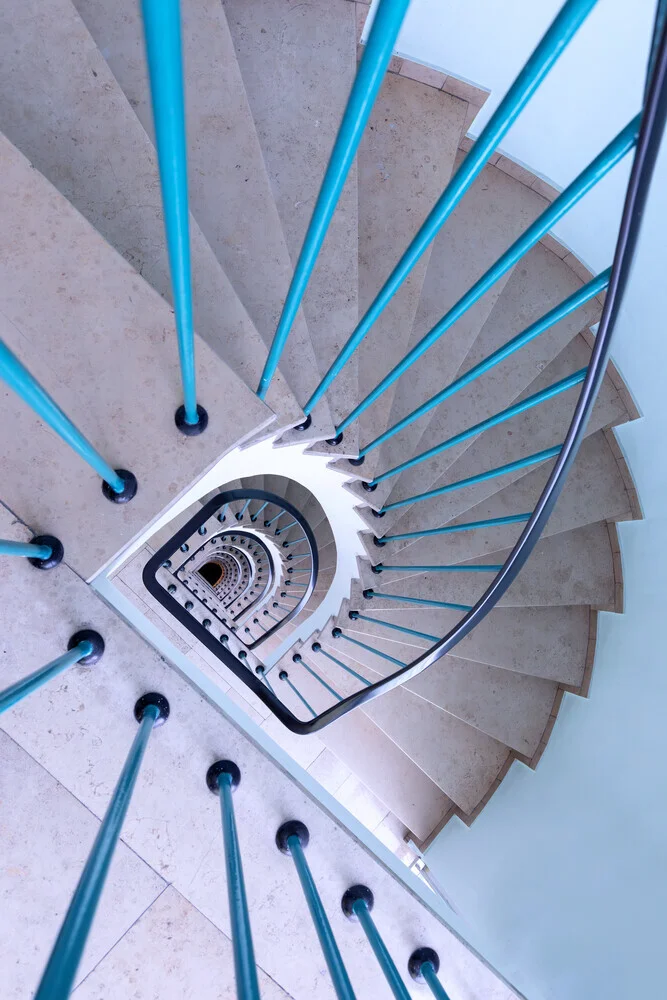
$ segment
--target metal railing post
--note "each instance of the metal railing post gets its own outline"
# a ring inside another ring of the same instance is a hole
[[[357,918],[362,926],[364,931],[391,990],[396,1000],[411,1000],[410,995],[372,919],[371,914],[374,904],[373,894],[369,888],[363,885],[354,885],[345,892],[342,898],[341,904],[344,914],[350,919]]]
[[[234,762],[227,760],[218,760],[209,767],[206,777],[208,789],[220,797],[222,826],[235,972],[237,994],[238,1000],[260,1000],[260,995],[239,843],[234,814],[232,792],[240,783],[240,770]]]
[[[105,815],[69,907],[36,994],[34,1000],[66,1000],[69,996],[101,895],[152,730],[166,721],[169,715],[169,702],[159,693],[147,693],[137,701],[134,711],[139,727]]]
[[[91,666],[98,662],[103,654],[105,646],[101,635],[93,630],[85,629],[74,634],[69,640],[68,651],[38,670],[10,686],[0,693],[0,715],[14,705],[75,663]]]
[[[201,434],[209,423],[206,410],[197,404],[191,273],[183,68],[179,0],[142,0],[141,4],[162,199],[183,390],[184,403],[175,412],[175,422],[180,431],[189,436]]]
[[[25,557],[34,567],[45,570],[53,568],[60,564],[64,556],[64,548],[59,539],[51,535],[34,536],[28,543],[2,539],[0,539],[0,555],[20,557]]]
[[[302,822],[291,820],[281,825],[276,835],[276,845],[282,853],[292,856],[306,900],[331,977],[338,1000],[355,1000],[355,995],[330,924],[304,854],[309,842],[309,831]]]
[[[432,948],[422,947],[413,952],[408,962],[408,971],[412,979],[418,982],[426,982],[436,1000],[450,1000],[449,996],[437,977],[440,965],[439,956]]]
[[[103,479],[102,487],[105,497],[115,503],[127,503],[137,494],[137,478],[128,470],[112,468],[78,429],[57,404],[4,342],[0,341],[0,376],[12,390]]]

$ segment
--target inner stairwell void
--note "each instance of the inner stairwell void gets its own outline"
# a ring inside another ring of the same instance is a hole
[[[659,3],[643,107],[562,192],[496,152],[502,139],[596,3],[567,0],[476,141],[466,135],[486,96],[480,89],[392,56],[409,0],[382,0],[360,46],[368,6],[348,0],[175,0],[105,5],[89,0],[0,4],[0,205],[6,236],[1,259],[2,553],[5,667],[0,703],[6,798],[18,801],[7,826],[11,876],[6,895],[19,937],[45,909],[44,931],[12,973],[10,998],[122,997],[437,997],[509,1000],[516,993],[476,952],[474,934],[418,872],[420,855],[453,816],[472,824],[514,763],[537,768],[566,691],[586,698],[593,668],[597,612],[624,610],[617,523],[642,514],[613,429],[639,414],[609,354],[667,108],[667,34]],[[627,157],[632,167],[617,245],[605,270],[593,275],[551,232],[558,221]],[[48,842],[55,861],[41,900],[30,861]],[[35,829],[24,830],[30,791],[41,782],[50,805]],[[144,954],[157,937],[159,962]]]

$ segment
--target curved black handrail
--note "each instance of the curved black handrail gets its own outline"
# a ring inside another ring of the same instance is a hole
[[[655,165],[667,118],[667,21],[657,18],[656,28],[639,135],[624,204],[608,289],[589,366],[567,435],[534,511],[502,568],[484,594],[464,617],[446,636],[413,662],[375,683],[345,698],[309,721],[300,720],[252,674],[239,665],[230,654],[230,666],[291,732],[303,735],[319,731],[356,708],[414,678],[448,653],[494,608],[516,578],[534,548],[562,490],[583,438],[586,426],[603,380],[609,356],[611,340],[628,281]],[[159,552],[146,568],[158,559]]]

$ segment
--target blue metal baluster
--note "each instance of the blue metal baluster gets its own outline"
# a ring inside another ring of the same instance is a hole
[[[236,513],[236,520],[241,521],[243,517],[251,502],[251,498],[246,500],[240,512]]]
[[[578,29],[595,5],[596,0],[569,0],[564,5],[537,46],[423,224],[347,342],[304,407],[304,412],[310,412],[345,365],[398,290],[461,200],[521,111],[567,46]]]
[[[363,591],[364,598],[369,599],[376,598],[431,607],[435,607],[466,612],[471,610],[472,606],[455,603],[437,601],[429,599],[414,598],[402,595],[396,595],[375,591],[371,588]]]
[[[200,433],[205,429],[208,418],[203,407],[197,406],[191,272],[186,142],[183,73],[179,0],[142,0],[144,32],[162,196],[163,211],[182,379],[184,403],[176,412],[176,422],[180,430],[189,435]]]
[[[320,653],[348,673],[356,678],[366,686],[371,686],[371,682],[355,671],[350,667],[323,649],[319,642],[314,642],[311,647],[312,651],[316,653]]]
[[[352,621],[359,620],[365,621],[421,638],[432,642],[436,642],[440,641],[441,636],[435,636],[392,623],[381,619],[376,619],[365,615],[357,611],[350,611],[349,616]]]
[[[282,543],[284,548],[287,548],[302,541],[307,541],[307,537],[305,535]]]
[[[264,521],[264,527],[269,527],[282,516],[288,512],[284,509],[281,509],[278,514],[277,514],[272,518],[268,521]]]
[[[450,492],[494,478],[510,472],[519,471],[532,465],[548,460],[557,456],[561,450],[562,444],[531,455],[524,458],[442,487],[417,495],[385,505],[379,512],[380,516],[387,511],[400,508],[424,500],[440,496]]]
[[[260,996],[240,849],[234,814],[232,792],[240,783],[240,770],[234,762],[227,760],[219,760],[212,764],[206,775],[207,787],[214,793],[220,795],[221,813],[226,872],[237,994],[238,1000],[261,1000]]]
[[[275,535],[278,536],[282,534],[292,527],[299,524],[298,520],[294,520],[286,525],[275,530]]]
[[[405,663],[383,652],[357,640],[345,635],[339,627],[332,628],[332,638],[341,638],[359,647],[401,667],[406,667]]]
[[[410,995],[370,915],[374,905],[374,895],[368,887],[361,885],[354,885],[343,894],[341,905],[344,913],[349,919],[358,918],[390,988],[396,1000],[410,1000]]]
[[[224,522],[226,518],[226,512],[228,505],[226,502],[216,516],[219,522]]]
[[[53,568],[60,564],[64,556],[64,548],[59,539],[51,535],[39,535],[33,537],[29,543],[0,539],[0,555],[20,557],[27,558],[34,567],[45,570]]]
[[[251,515],[250,520],[254,523],[257,519],[259,515],[265,509],[269,502],[268,500],[263,503],[255,513],[255,514]]]
[[[281,853],[291,855],[294,861],[297,872],[327,965],[338,1000],[355,1000],[355,996],[330,924],[304,854],[309,842],[309,831],[301,821],[291,820],[281,825],[276,835],[276,844]]]
[[[342,432],[370,406],[402,375],[484,294],[533,246],[590,190],[635,146],[638,137],[641,115],[637,115],[612,141],[552,203],[538,218],[459,300],[357,406],[336,428],[337,434]]]
[[[0,376],[15,393],[57,434],[103,479],[103,491],[105,496],[117,503],[125,503],[133,498],[137,490],[137,481],[132,473],[122,469],[113,469],[103,458],[75,426],[58,405],[40,385],[23,364],[4,343],[0,340]]]
[[[278,364],[312,272],[372,108],[394,49],[395,42],[410,0],[380,0],[358,69],[297,263],[279,322],[258,388],[258,397],[264,399]]]
[[[304,705],[314,718],[317,714],[312,707],[292,682],[289,678],[288,672],[282,669],[279,674],[279,679],[285,682]]]
[[[531,515],[529,512],[515,515],[493,518],[430,529],[385,536],[374,539],[374,543],[381,547],[390,542],[432,536],[489,527],[499,526],[528,521]]]
[[[270,682],[267,677],[264,665],[261,664],[255,667],[255,671],[271,692],[271,693],[275,695],[275,692]]]
[[[408,971],[412,979],[418,982],[426,982],[436,1000],[450,1000],[449,996],[437,977],[440,966],[439,956],[432,948],[425,947],[415,950],[408,961]]]
[[[305,662],[300,653],[295,653],[292,657],[293,662],[298,663],[329,692],[339,701],[342,701],[342,696],[332,687],[315,671]]]
[[[465,430],[443,442],[385,472],[378,475],[368,484],[367,488],[372,489],[383,481],[434,457],[451,448],[528,410],[545,402],[583,382],[588,369],[584,368],[556,383]]]
[[[138,700],[133,711],[140,725],[69,907],[36,994],[34,1000],[66,1000],[70,995],[78,967],[92,924],[136,782],[152,729],[165,722],[169,715],[169,702],[161,694],[149,693]]]
[[[502,569],[502,565],[491,564],[487,565],[387,565],[380,563],[372,567],[373,572],[378,573],[385,571],[421,573],[440,572],[497,572]]]
[[[601,273],[500,348],[495,351],[390,428],[359,451],[359,457],[364,456],[398,433],[500,363],[604,290],[608,285],[611,272],[611,267]]]
[[[101,636],[93,630],[85,629],[74,634],[70,639],[68,645],[68,651],[38,670],[10,686],[0,693],[0,715],[5,711],[74,664],[79,663],[87,666],[91,666],[99,661],[104,651],[104,642]]]

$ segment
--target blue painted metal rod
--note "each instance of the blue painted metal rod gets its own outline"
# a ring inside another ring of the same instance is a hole
[[[271,693],[275,695],[275,692],[268,678],[265,673],[262,673],[262,678],[267,687],[271,692]]]
[[[53,550],[49,545],[34,544],[30,542],[25,543],[2,539],[0,539],[0,556],[16,556],[41,559],[45,560],[50,558]]]
[[[283,533],[293,526],[298,525],[299,521],[294,520],[283,527],[277,528],[274,534],[279,535]]]
[[[279,362],[325,237],[364,130],[393,52],[395,43],[410,0],[380,0],[344,113],[295,269],[278,325],[260,381],[257,394],[263,400]]]
[[[550,205],[538,218],[461,298],[356,407],[336,428],[336,434],[341,433],[369,407],[434,344],[477,301],[509,270],[590,190],[635,146],[638,135],[641,116],[637,115],[612,141]]]
[[[287,585],[301,588],[306,589],[308,585],[297,581],[289,580],[285,580],[285,585]]]
[[[491,479],[510,472],[519,471],[530,466],[555,457],[559,454],[562,444],[507,464],[427,492],[400,500],[387,505],[382,508],[383,512],[411,505],[420,501],[440,496],[453,491]]]
[[[228,507],[228,503],[225,503],[220,511],[218,512],[217,517],[218,521],[222,522],[225,520],[227,507]]]
[[[222,826],[230,918],[231,923],[235,973],[238,1000],[261,1000],[260,995],[240,849],[234,814],[232,791],[234,785],[238,783],[238,771],[224,770],[216,776],[220,797]]]
[[[601,273],[500,348],[488,356],[419,407],[360,450],[359,457],[364,456],[401,431],[434,408],[501,362],[601,292],[608,286],[611,268]]]
[[[569,43],[578,29],[595,5],[596,0],[569,0],[564,5],[539,43],[417,233],[345,345],[304,407],[304,412],[310,412],[348,361],[445,223],[531,97]]]
[[[243,517],[251,502],[251,499],[247,499],[244,504],[240,512],[238,514],[236,518],[240,520]]]
[[[250,519],[253,523],[256,521],[260,513],[265,509],[269,502],[270,501],[265,501],[256,512],[252,515]]]
[[[439,642],[442,636],[435,636],[405,627],[380,619],[376,619],[362,614],[358,612],[351,612],[350,616],[352,620],[362,620],[424,639],[433,642]]]
[[[58,675],[93,652],[93,645],[88,641],[82,641],[68,651],[38,670],[10,686],[0,693],[0,714],[1,714],[54,677]]]
[[[282,509],[275,516],[265,523],[264,527],[269,527],[282,516],[288,512],[284,509]]]
[[[317,714],[305,698],[298,690],[289,678],[286,671],[282,670],[279,675],[279,678],[287,683],[287,684],[293,692],[300,700],[314,718]]]
[[[471,610],[472,606],[448,602],[443,602],[427,599],[415,598],[402,595],[395,595],[372,590],[364,591],[364,596],[368,595],[368,599],[377,598],[431,607],[435,607],[466,612]]]
[[[0,376],[15,393],[56,433],[107,483],[115,493],[120,494],[125,491],[125,483],[115,470],[109,465],[75,426],[58,405],[39,384],[23,364],[4,343],[0,340]]]
[[[138,730],[69,907],[35,996],[35,1000],[66,1000],[70,995],[80,961],[102,892],[151,733],[156,724],[164,718],[157,704],[148,704],[143,708]]]
[[[301,554],[292,554],[292,559],[290,559],[291,566],[296,564],[296,563],[301,561],[306,558],[310,557],[311,553],[309,551]]]
[[[283,543],[283,547],[287,548],[302,541],[307,541],[306,536],[301,536],[295,539],[291,539],[287,542]]]
[[[297,872],[327,965],[338,1000],[355,1000],[355,996],[329,921],[305,857],[299,836],[293,835],[286,840],[289,851],[294,861]]]
[[[341,630],[336,638],[340,637],[353,644],[364,649],[365,650],[372,653],[401,667],[407,666],[403,662],[381,651],[346,635]]]
[[[449,996],[443,986],[438,979],[436,971],[431,962],[424,962],[421,967],[421,973],[436,1000],[450,1000]]]
[[[506,525],[528,521],[531,515],[529,512],[520,514],[486,519],[438,528],[384,536],[378,540],[381,545],[391,541],[405,540],[446,534],[482,528]]]
[[[300,654],[295,654],[293,657],[294,662],[297,662],[327,690],[339,701],[342,701],[342,696],[332,687],[314,670],[305,662]]]
[[[356,678],[366,686],[370,686],[371,682],[355,671],[350,667],[323,649],[319,643],[314,643],[312,647],[313,652],[320,653],[342,669]]]
[[[383,571],[428,572],[499,572],[503,565],[432,565],[428,566],[408,565],[391,565],[379,564],[374,568],[374,572],[380,573]]]
[[[377,476],[372,480],[371,485],[376,485],[383,481],[436,456],[441,453],[538,405],[570,389],[583,382],[588,369],[584,368],[551,385],[537,393],[515,404],[418,455]]]
[[[410,995],[375,925],[368,907],[364,899],[355,901],[352,908],[363,928],[368,940],[390,988],[396,1000],[410,1000]]]
[[[179,0],[142,0],[143,22],[163,208],[184,398],[185,423],[195,426],[199,421],[197,409],[190,248],[185,116]]]

